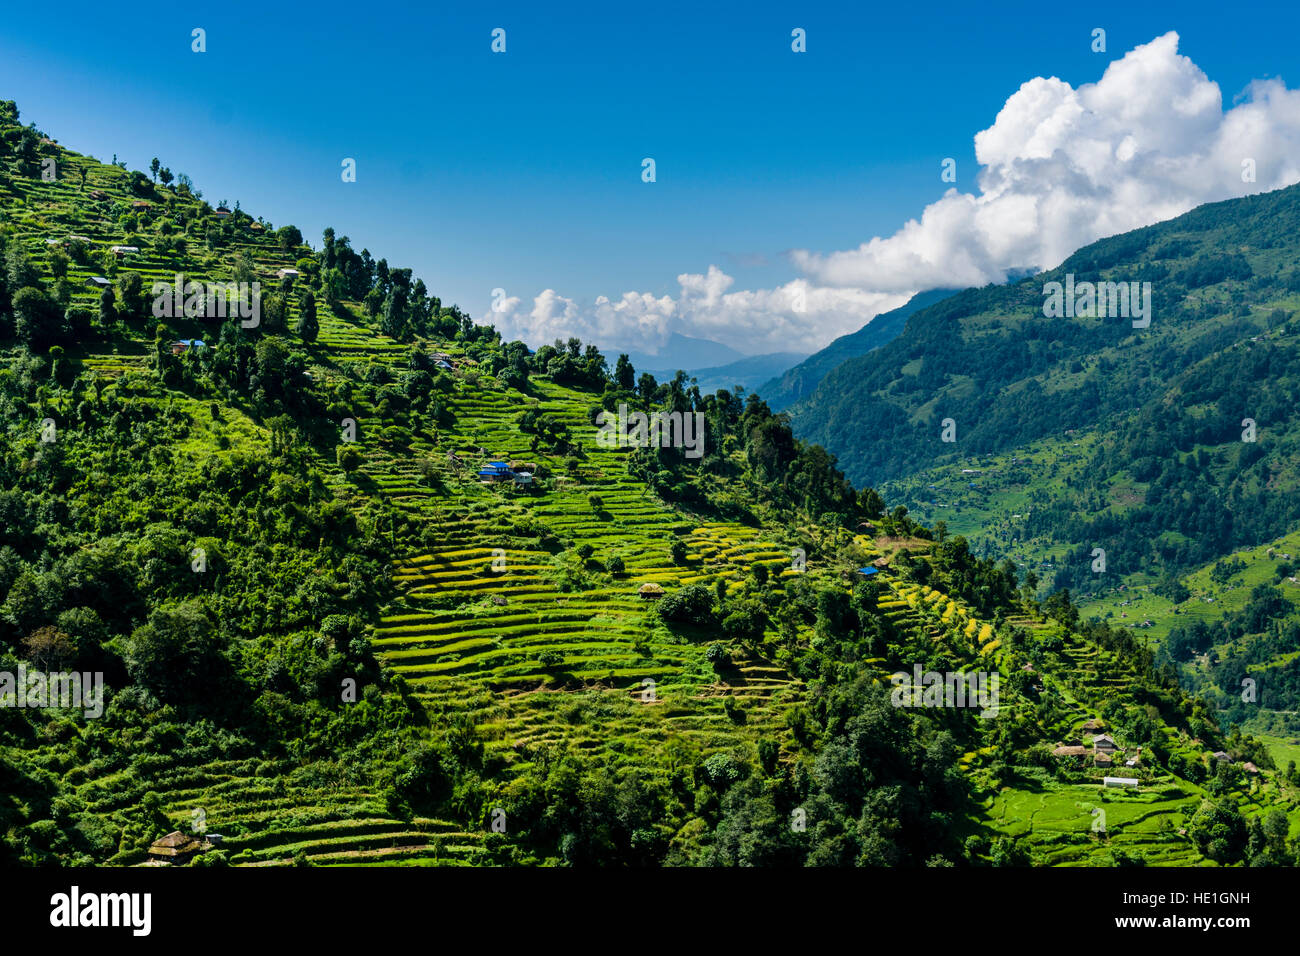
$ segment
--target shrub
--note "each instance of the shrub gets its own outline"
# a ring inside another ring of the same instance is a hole
[[[735,783],[744,778],[746,768],[730,755],[722,753],[715,753],[706,759],[700,766],[700,775],[705,782],[717,790],[725,790]]]
[[[342,444],[337,448],[336,456],[338,465],[346,472],[352,472],[356,470],[362,462],[363,458],[359,450],[350,444]]]

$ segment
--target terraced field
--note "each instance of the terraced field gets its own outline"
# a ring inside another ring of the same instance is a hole
[[[598,449],[578,394],[541,380],[535,385],[539,407],[583,436],[587,454],[580,476],[556,475],[563,462],[532,451],[513,420],[519,410],[489,384],[461,384],[454,398],[455,426],[432,438],[417,438],[410,458],[368,451],[364,474],[397,506],[433,527],[439,547],[395,561],[394,574],[403,595],[374,633],[375,650],[432,710],[468,714],[480,727],[489,747],[512,765],[526,766],[534,749],[565,740],[576,748],[609,750],[632,762],[672,737],[696,742],[703,752],[734,745],[737,728],[723,701],[794,703],[802,690],[771,662],[757,658],[738,661],[720,676],[704,658],[704,642],[682,642],[659,624],[651,603],[637,594],[644,582],[674,588],[697,582],[737,581],[759,562],[778,574],[789,565],[788,548],[742,525],[692,519],[645,494],[644,486],[626,475],[626,451]],[[540,459],[554,474],[526,493],[478,484],[471,475],[483,461],[513,458]],[[577,584],[566,580],[553,553],[539,547],[529,531],[537,527],[594,550]],[[415,473],[411,457],[428,454],[456,495],[434,495]],[[747,724],[745,736],[782,733],[778,707],[766,707]],[[684,540],[689,554],[681,567],[672,563],[670,543]],[[626,569],[615,577],[602,569],[617,556]],[[449,450],[466,461],[459,470],[446,464]],[[588,501],[593,493],[602,499],[599,512]],[[543,665],[542,653],[560,657]]]
[[[1088,865],[1093,854],[1102,846],[1142,855],[1150,865],[1184,866],[1200,864],[1201,858],[1190,840],[1177,832],[1199,805],[1203,793],[1184,784],[1172,782],[1135,792],[1104,788],[1099,786],[1046,784],[1041,790],[1006,790],[988,803],[987,813],[993,825],[1009,836],[1027,838],[1041,855],[1042,862],[1049,865]]]
[[[376,860],[444,865],[473,864],[481,854],[483,834],[466,832],[460,824],[422,818],[394,819],[381,797],[349,778],[348,768],[334,766],[332,777],[318,767],[308,776],[293,761],[275,762],[256,757],[212,759],[209,753],[190,754],[181,746],[173,759],[138,758],[121,768],[88,764],[71,770],[77,793],[91,813],[105,816],[128,806],[155,801],[167,819],[166,828],[217,835],[235,865],[274,865],[290,863],[299,853],[313,863],[333,865]],[[110,862],[131,864],[143,862],[139,851],[126,849]]]

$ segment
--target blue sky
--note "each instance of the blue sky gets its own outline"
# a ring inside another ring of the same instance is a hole
[[[566,312],[511,326],[538,336],[569,323],[584,337],[618,338],[618,327],[587,315],[597,296],[678,297],[678,276],[718,270],[731,278],[730,290],[773,289],[802,275],[842,289],[858,279],[795,266],[790,249],[830,254],[894,233],[952,186],[939,180],[941,159],[956,158],[959,191],[976,191],[974,134],[991,126],[1010,95],[1032,77],[1058,77],[1073,87],[1098,81],[1107,64],[1172,29],[1179,49],[1222,90],[1225,111],[1249,82],[1276,76],[1297,83],[1295,5],[1254,5],[1232,13],[1206,3],[1132,4],[902,4],[626,4],[598,7],[492,3],[443,10],[421,5],[222,3],[140,9],[138,18],[111,4],[7,5],[0,34],[0,97],[17,100],[23,116],[71,148],[145,169],[152,156],[191,178],[209,201],[227,199],[279,225],[295,222],[316,245],[326,224],[395,265],[412,266],[443,299],[485,316],[495,287],[518,299],[520,316],[546,288],[572,303]],[[751,336],[738,310],[696,322],[680,304],[662,328],[715,337],[745,352],[767,351],[774,342],[803,352],[865,320],[834,306],[813,326],[791,321],[769,336]],[[340,182],[342,158],[357,159],[357,183]],[[1107,53],[1090,51],[1092,28],[1107,29]],[[207,30],[207,53],[190,52],[193,27]],[[657,183],[641,182],[641,159],[656,159]],[[790,32],[806,29],[808,53],[792,53]],[[507,53],[489,51],[495,27],[507,30]]]

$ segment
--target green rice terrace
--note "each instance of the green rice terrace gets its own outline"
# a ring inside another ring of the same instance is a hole
[[[124,866],[563,865],[1295,865],[1300,779],[1263,741],[1220,722],[1208,701],[1190,695],[1134,632],[1083,619],[1066,592],[1041,598],[1023,572],[849,484],[822,447],[801,443],[756,395],[701,392],[683,374],[662,383],[573,339],[531,350],[441,302],[419,279],[327,229],[321,247],[223,201],[208,203],[183,174],[134,172],[75,153],[27,125],[13,104],[0,104],[0,523],[0,670],[103,673],[103,714],[72,706],[0,706],[0,863]],[[601,421],[619,408],[699,417],[704,450],[598,441]],[[918,673],[995,690],[992,708],[905,695],[900,681]],[[258,322],[214,313],[213,288],[259,283]]]

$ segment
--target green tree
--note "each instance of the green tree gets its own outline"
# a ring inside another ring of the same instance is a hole
[[[163,605],[153,610],[145,624],[135,629],[125,644],[124,657],[128,674],[134,682],[155,692],[162,699],[176,704],[212,695],[221,653],[219,634],[200,603],[191,602]]]
[[[690,584],[666,595],[658,601],[658,611],[664,621],[692,624],[700,626],[714,622],[713,612],[714,604],[712,595],[706,587],[700,584]]]
[[[296,226],[290,225],[286,225],[277,230],[276,234],[280,247],[286,251],[291,251],[302,244],[303,238],[301,231]]]
[[[25,287],[40,287],[40,271],[19,248],[10,248],[5,256],[5,269],[8,288],[14,293]]]
[[[115,304],[115,297],[112,287],[105,287],[100,297],[99,316],[100,327],[105,330],[109,330],[116,324],[118,316]]]
[[[123,319],[129,321],[138,321],[146,318],[147,299],[145,294],[141,275],[135,272],[124,272],[117,278],[117,286],[121,304],[120,313]]]
[[[742,642],[761,642],[766,626],[766,616],[760,603],[753,600],[746,600],[730,606],[734,609],[722,620],[723,633],[731,640]]]
[[[338,446],[336,452],[337,464],[346,472],[354,472],[363,463],[363,456],[353,444],[345,443]]]
[[[1240,861],[1247,845],[1247,825],[1234,799],[1227,794],[1215,800],[1204,800],[1189,822],[1187,831],[1203,854],[1216,862],[1228,864]]]
[[[627,354],[623,353],[618,356],[616,363],[613,377],[615,386],[621,390],[630,391],[635,388],[635,371]]]
[[[263,332],[271,335],[284,333],[287,329],[287,320],[288,308],[286,299],[283,295],[276,294],[265,297],[262,301],[261,318],[260,328]]]
[[[278,386],[283,375],[289,358],[289,349],[281,339],[265,338],[258,341],[255,351],[255,358],[259,375],[264,386],[270,384]]]
[[[62,249],[54,248],[50,252],[48,258],[49,268],[52,275],[57,278],[62,278],[66,276],[71,262],[69,257]]]
[[[18,340],[33,350],[44,348],[58,340],[62,331],[62,311],[54,300],[42,290],[28,286],[19,289],[12,299],[12,310],[15,321],[15,332]]]
[[[315,297],[310,290],[305,290],[299,298],[296,332],[306,344],[316,342],[319,332],[319,325]]]

